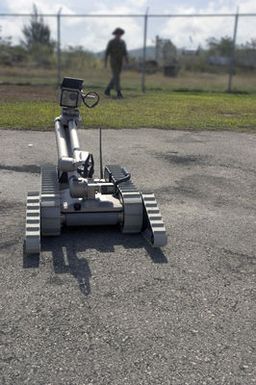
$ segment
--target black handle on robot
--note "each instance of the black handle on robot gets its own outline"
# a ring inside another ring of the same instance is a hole
[[[84,104],[89,108],[93,108],[98,104],[100,99],[99,95],[96,92],[92,91],[91,91],[86,94],[82,93],[82,99]],[[91,104],[90,105],[87,101],[86,103],[86,98],[88,101],[93,100],[95,101]]]
[[[127,173],[124,177],[114,182],[114,186],[117,187],[119,184],[129,181],[131,177],[131,174],[129,173]]]

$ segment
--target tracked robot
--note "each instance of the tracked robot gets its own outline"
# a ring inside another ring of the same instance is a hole
[[[72,78],[64,78],[60,91],[60,105],[62,109],[61,115],[55,119],[55,130],[57,146],[58,160],[58,166],[46,166],[41,168],[41,192],[29,192],[27,196],[26,217],[26,230],[24,248],[26,256],[40,254],[42,236],[59,236],[63,226],[76,226],[119,225],[123,233],[142,233],[152,246],[157,248],[166,245],[167,241],[166,231],[160,211],[153,193],[143,194],[136,188],[131,179],[131,175],[122,165],[106,165],[103,172],[101,145],[101,129],[100,133],[100,178],[94,178],[94,164],[93,155],[86,151],[81,150],[78,134],[78,127],[81,120],[79,108],[83,102],[89,108],[95,107],[99,101],[99,96],[94,92],[84,93],[83,88],[83,80]]]

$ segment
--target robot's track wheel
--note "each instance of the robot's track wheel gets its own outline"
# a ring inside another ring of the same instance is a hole
[[[151,246],[156,247],[161,247],[165,246],[167,242],[167,238],[166,231],[162,217],[154,194],[150,193],[151,194],[142,194],[143,203],[144,207],[144,227],[145,229],[143,233],[144,237],[150,242]]]
[[[25,241],[24,250],[26,255],[36,255],[40,254],[41,243],[40,240],[40,197],[39,192],[28,192],[27,198],[26,211],[26,226]]]
[[[41,170],[41,230],[43,236],[55,236],[60,234],[61,230],[60,203],[60,195],[59,191],[57,171],[56,167],[52,166],[44,166]]]

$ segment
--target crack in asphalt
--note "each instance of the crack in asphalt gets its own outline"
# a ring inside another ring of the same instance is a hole
[[[22,166],[10,165],[0,164],[0,170],[6,171],[10,171],[26,173],[40,173],[40,167],[36,165],[20,165]]]

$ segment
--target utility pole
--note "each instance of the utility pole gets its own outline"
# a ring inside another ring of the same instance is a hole
[[[143,48],[142,67],[141,87],[142,92],[145,93],[145,81],[146,63],[146,52],[147,36],[148,18],[148,14],[149,8],[147,8],[144,17],[144,31]]]
[[[56,16],[57,18],[57,85],[59,86],[61,82],[61,8],[60,8]]]
[[[234,28],[232,44],[232,48],[230,60],[229,70],[228,87],[227,92],[231,93],[232,91],[232,82],[235,69],[235,52],[237,32],[238,24],[239,13],[239,9],[237,7],[237,11],[235,17]]]

